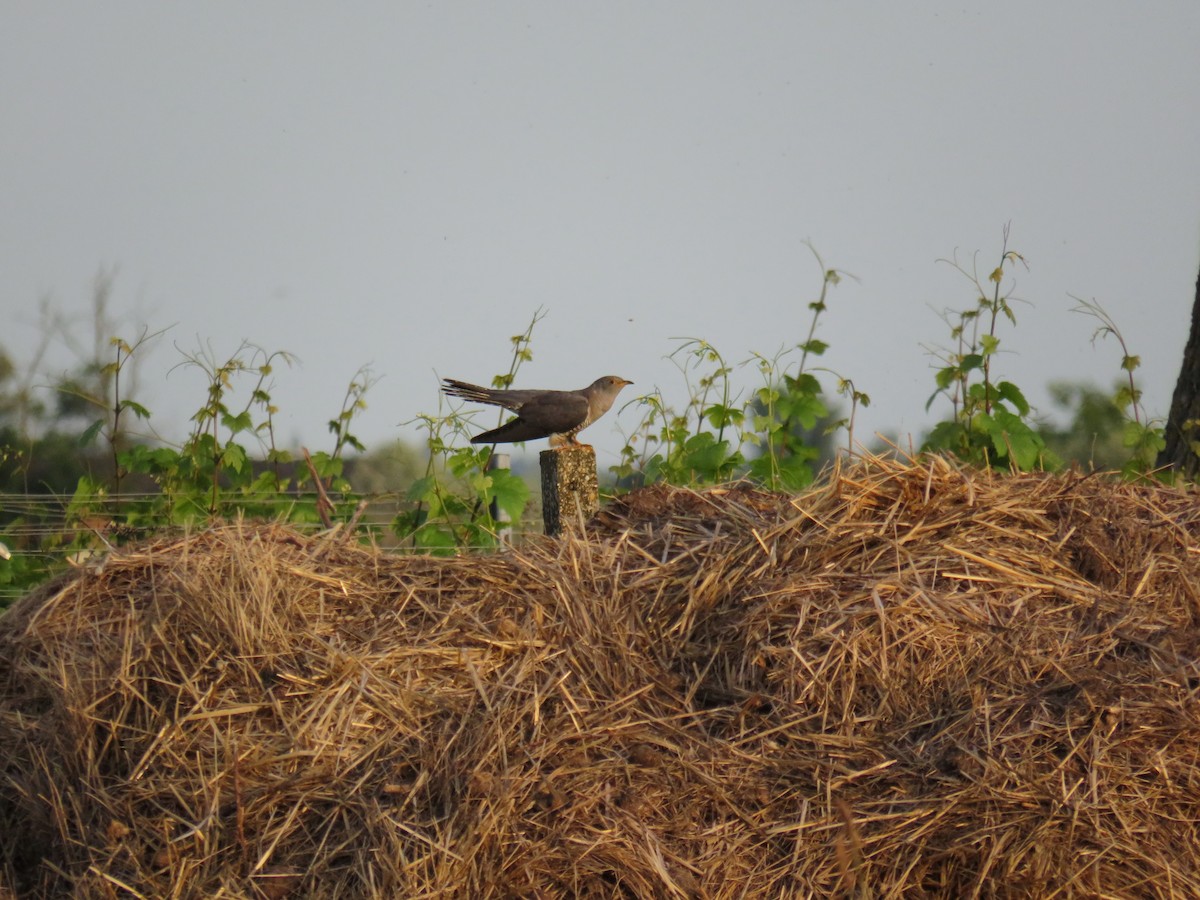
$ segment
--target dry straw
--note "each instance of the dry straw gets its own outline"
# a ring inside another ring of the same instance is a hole
[[[580,536],[538,541],[506,554],[437,559],[393,556],[272,525],[235,524],[121,551],[26,598],[0,621],[0,824],[4,837],[2,885],[17,896],[136,897],[1184,897],[1200,895],[1200,627],[1200,506],[1191,495],[1078,475],[994,477],[933,459],[915,465],[874,459],[834,474],[822,489],[798,499],[739,487],[698,492],[657,487],[618,499]]]

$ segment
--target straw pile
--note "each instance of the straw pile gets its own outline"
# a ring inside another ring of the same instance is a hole
[[[507,554],[444,559],[394,557],[269,525],[233,525],[123,551],[26,599],[0,621],[0,810],[4,880],[17,896],[138,897],[1165,897],[1200,896],[1200,505],[1191,495],[1074,475],[995,477],[932,460],[916,465],[876,460],[835,473],[823,488],[800,499],[748,489],[646,489],[611,504],[582,536],[538,542]]]

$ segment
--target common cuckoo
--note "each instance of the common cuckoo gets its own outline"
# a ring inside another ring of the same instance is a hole
[[[471,443],[509,443],[549,437],[553,446],[580,445],[575,436],[610,409],[621,389],[633,383],[617,376],[604,376],[583,389],[575,391],[493,389],[451,379],[444,379],[446,385],[442,390],[449,396],[505,408],[517,413],[516,418],[497,428],[472,437]]]

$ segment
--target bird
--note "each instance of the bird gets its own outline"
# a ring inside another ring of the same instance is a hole
[[[526,389],[508,390],[488,388],[448,378],[444,379],[443,393],[452,397],[502,407],[516,413],[516,418],[497,428],[472,437],[470,443],[507,443],[531,440],[547,437],[555,449],[584,446],[576,438],[578,432],[590,425],[610,409],[622,388],[633,383],[618,376],[609,375],[600,378],[581,390],[571,391]]]

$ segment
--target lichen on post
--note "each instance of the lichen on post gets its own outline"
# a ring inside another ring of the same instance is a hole
[[[540,458],[544,529],[547,535],[556,536],[573,523],[590,519],[599,509],[598,481],[595,452],[591,446],[579,445],[541,451]]]

